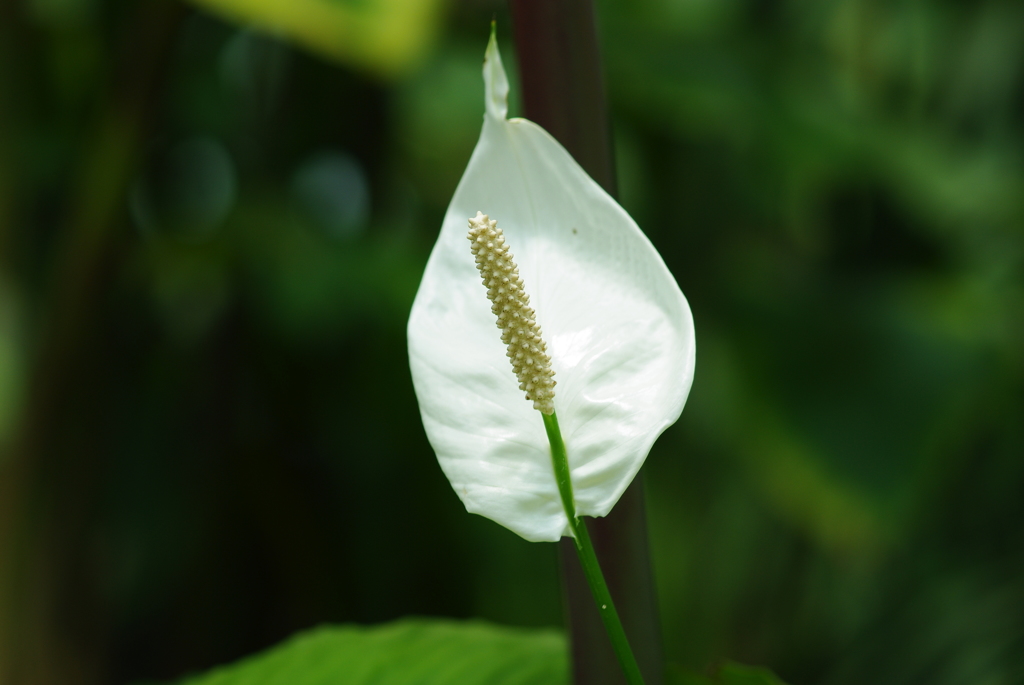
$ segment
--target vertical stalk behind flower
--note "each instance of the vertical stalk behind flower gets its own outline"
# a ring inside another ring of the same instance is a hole
[[[510,0],[519,64],[524,116],[544,127],[608,193],[616,195],[615,175],[593,0],[565,0],[557,3],[543,0]],[[614,596],[618,597],[622,617],[649,685],[657,685],[664,681],[660,631],[648,542],[642,470],[607,517],[592,520],[591,532]],[[560,552],[573,657],[573,682],[577,685],[619,685],[623,679],[614,667],[616,657],[604,633],[599,614],[593,607],[582,568],[578,565],[574,545],[563,539]]]
[[[529,305],[529,297],[525,292],[517,267],[496,221],[479,212],[470,220],[468,237],[484,284],[488,289],[487,296],[492,302],[492,311],[496,316],[497,327],[502,331],[501,338],[508,348],[507,353],[520,384],[518,388],[526,393],[526,399],[533,401],[534,408],[549,416],[554,413],[554,374],[534,311]]]

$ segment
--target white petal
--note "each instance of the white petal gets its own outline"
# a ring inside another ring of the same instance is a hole
[[[487,516],[531,541],[555,541],[569,530],[560,502],[541,416],[519,390],[467,241],[467,220],[481,210],[499,223],[515,258],[548,346],[557,383],[554,402],[567,447],[578,514],[606,516],[639,469],[657,436],[680,416],[692,381],[695,353],[692,318],[686,301],[662,259],[628,214],[578,166],[564,148],[539,126],[523,119],[505,120],[508,84],[493,37],[484,64],[486,114],[482,134],[447,212],[413,306],[408,328],[411,369],[425,429],[445,473],[469,511]]]

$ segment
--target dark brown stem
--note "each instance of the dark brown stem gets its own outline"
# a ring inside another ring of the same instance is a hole
[[[591,0],[510,0],[525,116],[543,127],[563,145],[592,178],[613,196],[618,194],[594,13]]]
[[[594,12],[591,0],[510,0],[521,81],[524,115],[549,131],[596,181],[614,196],[617,188]],[[662,685],[663,675],[659,622],[649,551],[642,474],[636,478],[608,517],[588,522],[596,551],[631,645],[648,685]],[[573,682],[577,685],[618,685],[626,682],[596,608],[572,542],[563,539],[560,552],[567,620],[572,644]]]

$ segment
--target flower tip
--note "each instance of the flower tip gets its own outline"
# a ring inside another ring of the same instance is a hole
[[[503,121],[507,118],[507,102],[509,90],[508,79],[503,67],[496,37],[496,24],[492,22],[491,34],[486,48],[483,69],[485,88],[485,109],[487,114],[495,119]]]

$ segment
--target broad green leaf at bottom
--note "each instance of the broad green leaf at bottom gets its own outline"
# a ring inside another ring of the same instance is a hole
[[[561,632],[553,629],[524,629],[497,626],[479,621],[464,622],[426,619],[406,619],[373,627],[349,626],[323,626],[300,634],[264,652],[183,680],[180,685],[547,685],[564,685],[568,679],[568,660],[565,640]]]

